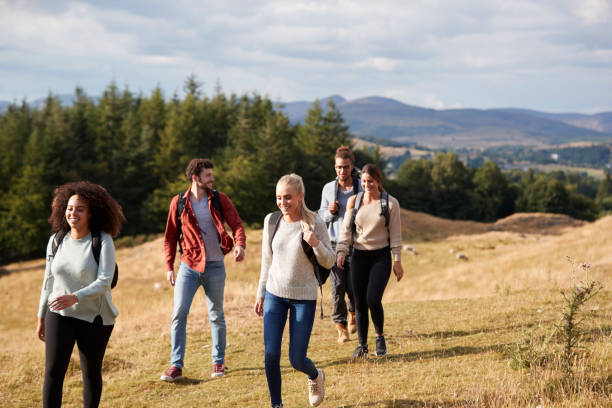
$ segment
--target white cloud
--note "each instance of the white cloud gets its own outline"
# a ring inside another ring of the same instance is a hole
[[[141,1],[123,3],[118,1],[16,2],[0,0],[0,71],[5,75],[0,83],[0,99],[43,96],[49,88],[67,94],[78,82],[91,94],[97,94],[113,79],[134,89],[150,90],[158,83],[170,93],[180,89],[185,77],[193,72],[211,86],[218,78],[229,91],[266,93],[275,100],[310,99],[336,93],[348,98],[369,95],[383,95],[430,107],[487,107],[515,105],[554,110],[563,102],[569,111],[611,104],[603,86],[612,76],[612,10],[610,0],[476,1],[401,1],[329,0],[196,2],[179,0],[172,3]]]
[[[609,23],[612,18],[612,3],[608,0],[573,0],[573,12],[583,23],[590,24]]]

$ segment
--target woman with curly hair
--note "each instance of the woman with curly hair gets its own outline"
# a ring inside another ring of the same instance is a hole
[[[125,220],[121,207],[102,186],[86,181],[66,183],[55,190],[52,205],[52,213],[49,220],[55,233],[50,237],[47,247],[47,258],[38,311],[37,337],[45,343],[46,360],[43,393],[43,407],[61,407],[63,382],[75,341],[78,347],[83,380],[84,407],[98,407],[102,389],[102,363],[106,347],[111,334],[118,311],[112,301],[111,286],[116,264],[113,239],[119,232],[122,224]],[[92,251],[92,234],[99,235],[101,247],[97,262]]]

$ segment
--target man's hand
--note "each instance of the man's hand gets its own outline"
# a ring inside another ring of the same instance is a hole
[[[240,246],[235,246],[234,249],[233,254],[236,262],[241,262],[245,257],[245,252],[244,247]]]
[[[174,272],[173,270],[169,270],[168,272],[167,270],[167,280],[171,286],[174,286],[175,284]]]
[[[333,201],[335,202],[331,202],[328,206],[328,210],[331,214],[336,215],[339,209],[339,202],[337,201]]]

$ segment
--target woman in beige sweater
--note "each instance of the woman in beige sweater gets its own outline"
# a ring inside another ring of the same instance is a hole
[[[353,289],[356,311],[357,328],[359,343],[352,358],[367,358],[368,354],[367,338],[369,321],[368,310],[370,311],[376,334],[376,356],[387,355],[387,349],[383,331],[384,321],[384,312],[382,304],[382,297],[392,269],[398,281],[403,277],[403,271],[401,260],[401,229],[400,208],[397,199],[387,194],[382,186],[382,172],[375,164],[367,164],[362,168],[361,181],[364,192],[359,206],[355,208],[358,195],[349,198],[337,248],[337,266],[343,268],[346,255],[353,249],[350,266],[350,281]],[[385,202],[388,208],[388,220],[383,209]],[[391,266],[391,254],[394,260]]]

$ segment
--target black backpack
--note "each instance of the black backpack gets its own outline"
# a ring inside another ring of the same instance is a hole
[[[359,211],[364,193],[363,192],[359,192],[356,197],[351,219],[351,229],[352,237],[351,242],[353,241],[356,230],[355,221],[358,210]],[[381,211],[380,215],[385,216],[385,227],[389,227],[390,216],[389,212],[388,197],[388,192],[381,192],[380,204],[381,206]],[[352,243],[351,248],[352,250]]]
[[[320,289],[321,295],[321,319],[323,319],[323,311],[322,300],[323,302],[322,286],[327,280],[330,274],[330,269],[325,268],[318,263],[313,249],[302,237],[301,244],[304,251],[307,257],[313,265],[314,269],[314,273]],[[268,221],[269,241],[270,248],[272,248],[272,241],[278,227],[282,214],[280,210],[272,213]]]
[[[99,264],[100,255],[101,249],[101,235],[100,231],[91,231],[92,241],[91,240],[92,251],[95,261]],[[61,230],[54,235],[52,246],[52,251],[51,258],[53,258],[57,252],[60,244],[62,243],[67,231]],[[116,263],[113,278],[111,284],[111,288],[113,288],[117,285],[118,277],[118,266]]]
[[[178,194],[178,197],[176,213],[177,226],[178,236],[179,252],[182,254],[183,253],[181,239],[182,241],[182,226],[181,215],[185,208],[186,200],[184,196],[187,191],[186,190]],[[212,189],[213,196],[212,201],[213,206],[220,212],[222,222],[224,219],[224,215],[223,210],[220,199],[219,193],[216,189]]]

